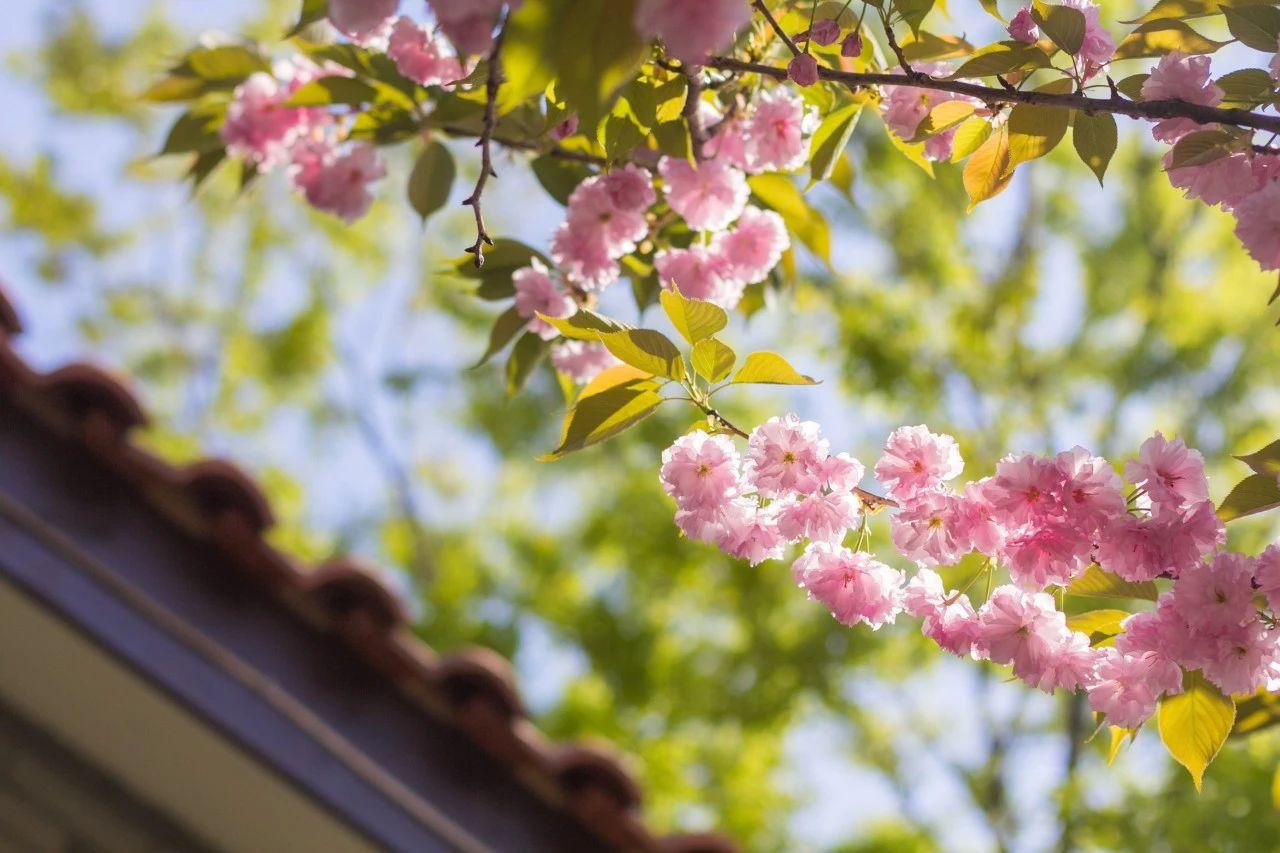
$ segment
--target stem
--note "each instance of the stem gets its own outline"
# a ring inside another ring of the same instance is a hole
[[[912,68],[908,61],[902,48],[897,40],[887,13],[880,13],[888,45],[897,59],[900,66],[907,77],[916,80],[923,76]]]
[[[506,30],[505,19],[494,39],[494,43],[488,58],[484,120],[482,132],[477,143],[481,150],[481,169],[473,193],[461,203],[473,208],[477,234],[476,240],[466,251],[473,254],[476,268],[482,268],[484,264],[483,245],[493,245],[493,241],[487,232],[481,207],[481,197],[489,176],[497,177],[492,165],[492,144],[496,121],[496,99],[502,80],[500,53]]]
[[[682,111],[688,127],[694,161],[702,161],[708,137],[699,112],[703,84],[700,68],[686,66],[682,69],[688,85]]]
[[[872,85],[908,86],[950,92],[975,98],[989,104],[1018,103],[1083,110],[1087,113],[1104,112],[1136,118],[1155,120],[1180,117],[1190,119],[1200,124],[1220,123],[1245,128],[1280,133],[1280,116],[1270,116],[1243,110],[1208,107],[1176,100],[1134,101],[1115,96],[1099,98],[1078,94],[1065,94],[997,88],[959,81],[936,78],[916,71],[910,78],[902,74],[848,72],[820,66],[818,72],[820,78],[857,89]],[[787,79],[786,68],[725,57],[712,56],[707,64],[718,69],[761,74],[780,81]]]
[[[783,40],[793,55],[799,55],[801,52],[792,38],[783,30],[765,4],[762,0],[754,0],[753,7],[761,13],[777,35]]]

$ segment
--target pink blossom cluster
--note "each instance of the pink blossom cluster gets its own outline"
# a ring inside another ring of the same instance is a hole
[[[447,58],[436,40],[406,17],[395,18],[401,0],[329,0],[328,18],[337,30],[358,44],[387,50],[404,74],[412,79],[418,78],[405,68],[417,67],[421,76],[451,83],[463,75],[448,76],[460,67],[456,58]],[[493,42],[493,33],[504,5],[513,10],[519,8],[524,0],[426,0],[442,35],[463,55],[480,55],[488,52]],[[424,85],[437,84],[417,80]]]
[[[366,143],[343,144],[344,132],[333,115],[321,108],[287,106],[289,100],[304,84],[324,77],[349,75],[348,70],[332,65],[319,66],[302,57],[278,64],[273,74],[255,72],[236,88],[219,133],[228,151],[264,173],[283,167],[295,187],[314,207],[352,222],[364,214],[373,200],[369,185],[386,174],[374,147]]]
[[[1165,155],[1164,162],[1170,182],[1187,196],[1230,211],[1236,219],[1235,234],[1263,270],[1280,269],[1280,172],[1280,155],[1256,152],[1249,144],[1243,144],[1214,159],[1193,165],[1173,167],[1173,151]],[[1204,106],[1217,107],[1224,98],[1224,91],[1211,81],[1211,59],[1206,56],[1186,56],[1178,51],[1172,51],[1160,59],[1143,85],[1142,95],[1145,100],[1175,99]],[[1218,128],[1214,125],[1203,126],[1187,118],[1172,118],[1155,123],[1152,131],[1156,139],[1173,145],[1189,133]],[[1280,68],[1280,60],[1272,58],[1273,76]]]
[[[569,196],[565,221],[554,232],[550,253],[557,265],[571,281],[586,291],[597,291],[612,283],[620,274],[619,259],[634,251],[650,230],[646,213],[656,200],[650,173],[636,165],[627,165],[587,179],[578,185]]]
[[[865,535],[850,549],[844,539],[874,501],[858,488],[864,468],[850,456],[831,454],[817,424],[790,415],[772,419],[750,433],[744,459],[730,437],[695,431],[677,440],[663,455],[660,482],[677,503],[676,523],[689,538],[716,543],[724,552],[755,564],[782,556],[788,544],[808,543],[791,568],[795,581],[844,624],[881,627],[903,612],[922,620],[922,633],[950,653],[1010,666],[1014,676],[1043,691],[1086,691],[1091,707],[1115,726],[1135,729],[1155,712],[1160,697],[1182,691],[1183,673],[1197,670],[1226,694],[1243,694],[1262,688],[1280,692],[1280,632],[1273,617],[1280,602],[1280,542],[1256,558],[1221,550],[1226,534],[1211,505],[1201,454],[1156,432],[1123,469],[1132,493],[1109,463],[1080,446],[1048,458],[1021,453],[1002,459],[991,477],[953,487],[964,465],[955,440],[920,426],[901,427],[890,435],[874,473],[896,507],[890,522],[894,547],[918,567],[911,578],[862,550]],[[1072,628],[1052,592],[1065,588],[1095,564],[1127,581],[1172,580],[1153,610],[1125,618],[1113,646],[1093,645],[1088,635]],[[1004,568],[1012,581],[998,586],[976,608],[966,590],[947,590],[936,567],[951,566],[973,552],[988,558],[976,578]],[[1264,598],[1271,613],[1257,608]]]

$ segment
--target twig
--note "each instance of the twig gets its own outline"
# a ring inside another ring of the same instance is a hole
[[[682,69],[688,85],[682,112],[688,126],[694,160],[699,161],[703,160],[707,139],[707,135],[699,109],[703,87],[700,68],[687,66]]]
[[[1218,123],[1259,130],[1280,133],[1280,116],[1271,116],[1244,110],[1209,107],[1176,100],[1133,101],[1122,98],[1096,98],[1076,93],[1072,94],[1019,90],[1012,91],[959,81],[932,77],[918,72],[911,79],[902,74],[848,72],[820,66],[818,72],[820,78],[843,84],[853,89],[876,85],[904,86],[950,92],[968,96],[987,102],[1020,103],[1076,109],[1093,112],[1106,112],[1136,118],[1155,120],[1182,117],[1205,125]],[[714,56],[707,61],[709,66],[720,69],[756,73],[781,81],[787,79],[787,70],[781,67]]]
[[[882,14],[882,21],[888,45],[897,59],[899,64],[906,76],[914,80],[924,76],[921,72],[916,71],[909,63],[902,48],[899,44],[887,15]]]
[[[777,35],[785,42],[793,55],[798,55],[802,52],[791,37],[784,31],[762,0],[754,0],[753,7],[761,13]]]
[[[477,268],[482,268],[484,264],[483,245],[493,245],[493,241],[486,230],[480,200],[489,176],[497,177],[492,165],[491,146],[496,123],[496,102],[499,89],[502,83],[500,53],[506,30],[505,19],[495,38],[488,59],[486,94],[483,129],[477,145],[481,150],[481,169],[473,193],[461,203],[473,208],[477,234],[475,243],[465,251],[475,255],[474,263]]]

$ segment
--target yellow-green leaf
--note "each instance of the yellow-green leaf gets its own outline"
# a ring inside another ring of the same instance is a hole
[[[1256,473],[1265,474],[1280,475],[1280,440],[1275,440],[1260,450],[1252,453],[1235,457],[1246,464]]]
[[[810,147],[810,178],[806,189],[830,177],[841,154],[843,153],[861,112],[862,102],[853,102],[837,109],[826,115],[812,136]]]
[[[1115,119],[1110,113],[1101,112],[1093,113],[1076,112],[1073,128],[1073,146],[1079,157],[1093,172],[1101,185],[1108,166],[1117,148],[1118,135]]]
[[[1050,107],[1028,104],[1019,104],[1011,111],[1007,126],[1009,137],[1009,171],[1020,164],[1044,156],[1058,144],[1065,134],[1068,124],[1069,110],[1061,107]]]
[[[1275,100],[1275,82],[1267,71],[1259,68],[1245,68],[1230,72],[1214,81],[1217,86],[1223,90],[1224,96],[1222,103],[1224,107],[1252,107]]]
[[[736,355],[730,347],[720,341],[713,338],[697,341],[693,348],[691,359],[693,368],[697,374],[712,383],[719,382],[728,376],[736,361]]]
[[[1236,142],[1236,138],[1224,130],[1203,130],[1190,132],[1178,140],[1171,153],[1169,167],[1171,169],[1202,165],[1223,157],[1230,153],[1232,145]]]
[[[678,348],[663,333],[647,329],[625,329],[619,331],[598,333],[598,338],[614,356],[628,364],[652,374],[682,381],[686,375],[684,361]]]
[[[615,332],[629,328],[622,324],[589,310],[581,309],[570,318],[556,318],[539,313],[538,316],[558,330],[564,337],[575,340],[595,341],[600,339],[601,333]]]
[[[762,351],[749,354],[743,365],[734,376],[732,380],[733,384],[763,384],[808,385],[818,384],[817,380],[799,373],[781,356],[774,352]]]
[[[1131,742],[1137,733],[1137,729],[1131,729],[1115,726],[1109,726],[1110,736],[1110,742],[1108,747],[1107,764],[1111,765],[1114,761],[1123,745],[1126,738]]]
[[[1172,18],[1187,19],[1217,14],[1228,8],[1236,8],[1252,5],[1266,5],[1274,0],[1160,0],[1154,6],[1139,18],[1123,22],[1128,24],[1140,23],[1163,18]]]
[[[1205,37],[1180,20],[1170,19],[1158,19],[1142,24],[1121,42],[1116,51],[1115,60],[1160,56],[1177,49],[1187,55],[1212,53],[1229,42],[1219,42]]]
[[[965,164],[963,172],[963,182],[970,199],[970,210],[979,203],[997,195],[1006,188],[1012,177],[1012,170],[1010,166],[1010,135],[1007,126],[995,132],[975,151]]]
[[[1084,596],[1129,599],[1142,599],[1154,601],[1158,598],[1159,592],[1153,581],[1131,582],[1125,581],[1113,574],[1102,569],[1096,564],[1091,564],[1082,575],[1074,580],[1066,589],[1067,594]]]
[[[1078,9],[1067,6],[1048,4],[1036,0],[1032,8],[1032,17],[1046,35],[1060,48],[1073,56],[1079,52],[1083,43],[1086,28],[1084,16]]]
[[[990,136],[992,132],[992,125],[984,119],[979,117],[972,117],[958,127],[953,138],[953,147],[951,162],[958,163],[974,153]]]
[[[1273,778],[1271,791],[1272,795],[1272,801],[1275,808],[1280,809],[1280,766],[1278,764]]]
[[[1235,719],[1235,704],[1231,698],[1223,695],[1215,686],[1206,681],[1198,670],[1184,674],[1182,694],[1164,697],[1159,704],[1158,721],[1161,738],[1172,757],[1189,771],[1197,790],[1201,790],[1204,771],[1215,757],[1228,736]]]
[[[601,442],[619,433],[650,415],[664,399],[657,391],[657,383],[651,378],[636,374],[633,368],[624,365],[604,370],[583,392],[566,416],[559,445],[554,451],[538,458],[544,461],[552,461],[572,452]]]
[[[943,102],[934,107],[930,112],[917,126],[912,142],[917,142],[950,129],[965,121],[973,115],[976,108],[974,104],[967,101],[956,100]]]
[[[337,76],[327,76],[308,82],[295,91],[287,102],[287,106],[304,107],[335,105],[360,105],[377,101],[378,91],[373,86],[353,77]]]
[[[428,216],[441,208],[448,200],[456,174],[454,160],[448,149],[442,143],[432,140],[415,162],[409,178],[407,191],[410,204],[424,222]]]
[[[1035,44],[1026,44],[1009,40],[996,43],[978,50],[951,75],[952,79],[995,76],[1019,70],[1048,67],[1051,63],[1049,56]]]
[[[953,35],[937,35],[921,30],[917,36],[904,41],[901,45],[904,54],[910,62],[929,60],[933,61],[966,56],[973,52],[973,46],[964,39]]]
[[[1225,522],[1270,510],[1280,505],[1280,486],[1275,475],[1269,474],[1253,474],[1237,484],[1219,506],[1217,511],[1220,518]]]
[[[714,335],[727,325],[728,316],[724,309],[714,303],[686,298],[680,292],[664,290],[660,295],[660,302],[666,314],[677,331],[691,344],[695,344]]]
[[[1127,611],[1115,609],[1099,609],[1073,615],[1067,617],[1067,627],[1089,636],[1092,645],[1096,645],[1121,633],[1121,622],[1131,614]]]

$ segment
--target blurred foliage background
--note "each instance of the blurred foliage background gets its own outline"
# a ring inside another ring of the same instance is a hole
[[[513,657],[537,721],[554,737],[604,736],[634,756],[652,822],[666,829],[722,828],[752,850],[1275,849],[1280,823],[1269,789],[1280,755],[1276,729],[1227,745],[1198,796],[1147,731],[1109,769],[1086,708],[1005,683],[1003,672],[937,656],[908,621],[878,633],[842,628],[793,588],[783,562],[752,569],[678,538],[656,476],[658,453],[693,416],[669,411],[612,443],[549,465],[533,458],[553,446],[564,399],[549,373],[509,401],[496,367],[470,371],[493,315],[443,270],[470,240],[468,211],[436,216],[424,234],[402,196],[412,151],[400,150],[373,213],[353,228],[308,211],[273,179],[242,195],[231,173],[216,175],[194,199],[177,182],[184,164],[153,159],[168,115],[136,101],[151,79],[204,29],[245,32],[274,44],[296,12],[295,2],[19,2],[0,44],[6,55],[0,101],[9,118],[0,130],[0,272],[27,317],[26,354],[46,367],[87,354],[132,377],[155,418],[146,441],[176,461],[214,452],[235,457],[257,474],[282,519],[274,540],[305,560],[351,551],[377,563],[414,603],[421,637],[439,649],[480,642]],[[833,223],[833,267],[808,259],[767,309],[731,327],[730,342],[779,348],[803,371],[827,380],[819,389],[726,394],[726,413],[746,425],[789,409],[821,421],[834,443],[871,463],[892,426],[922,422],[957,435],[975,478],[1009,450],[1055,451],[1079,443],[1118,460],[1155,428],[1180,433],[1207,455],[1217,499],[1246,471],[1230,458],[1276,438],[1280,404],[1273,380],[1280,340],[1267,299],[1274,285],[1238,249],[1226,217],[1171,190],[1139,128],[1130,126],[1102,190],[1068,150],[1020,172],[1009,192],[967,217],[958,169],[943,168],[935,182],[894,151],[875,122],[864,122],[852,141],[853,194],[819,186],[807,196]],[[490,204],[492,232],[542,245],[561,213],[514,158],[503,158]],[[1257,550],[1278,531],[1266,515],[1232,530],[1236,546]],[[466,145],[453,145],[469,178],[477,167]]]

